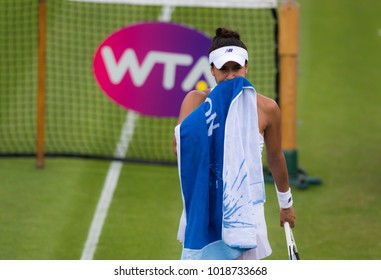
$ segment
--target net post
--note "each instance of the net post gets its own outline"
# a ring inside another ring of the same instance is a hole
[[[291,178],[296,177],[298,168],[297,163],[296,119],[297,97],[297,69],[298,49],[299,11],[299,5],[292,0],[282,2],[280,9],[279,24],[279,41],[280,75],[280,104],[282,119],[281,123],[282,131],[282,147],[286,160],[289,174]]]
[[[297,92],[297,69],[298,47],[299,13],[299,5],[292,0],[282,2],[280,9],[279,22],[279,47],[280,69],[280,104],[282,115],[282,148],[286,151],[291,151],[296,150],[297,146],[296,139],[296,114]]]
[[[38,10],[39,8],[38,33],[38,75],[37,98],[37,115],[36,148],[36,164],[37,168],[44,168],[44,158],[45,124],[45,109],[46,81],[46,34],[47,0],[39,0]]]
[[[321,184],[320,178],[308,177],[304,171],[298,167],[297,134],[297,69],[299,46],[299,27],[300,5],[293,0],[284,0],[280,6],[279,21],[279,64],[280,74],[279,81],[281,117],[282,141],[282,148],[286,161],[290,180],[290,184],[299,188],[305,188],[312,184],[317,185]]]

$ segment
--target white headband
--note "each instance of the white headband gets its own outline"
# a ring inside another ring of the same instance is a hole
[[[227,46],[220,48],[213,51],[209,54],[209,64],[213,64],[217,67],[215,68],[220,69],[225,63],[229,61],[233,61],[238,63],[242,66],[244,66],[246,61],[248,61],[248,52],[243,48],[235,46]]]

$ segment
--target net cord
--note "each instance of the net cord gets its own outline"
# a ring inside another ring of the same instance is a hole
[[[223,8],[273,8],[277,7],[277,0],[207,0],[209,1],[201,0],[186,0],[188,1],[180,0],[67,0],[74,2],[89,2],[111,4],[127,4],[142,5],[165,6],[172,6],[185,7],[189,6],[196,7]]]

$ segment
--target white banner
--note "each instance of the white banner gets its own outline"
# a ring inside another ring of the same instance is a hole
[[[306,279],[310,280],[333,279],[359,279],[364,278],[379,279],[381,275],[380,271],[381,261],[264,261],[145,261],[81,261],[0,261],[0,279],[13,280],[25,280],[29,279],[48,280],[86,279],[97,280],[138,279],[146,280],[165,279],[193,280],[204,279],[227,279],[231,280],[240,279],[266,279],[270,280],[289,279]]]

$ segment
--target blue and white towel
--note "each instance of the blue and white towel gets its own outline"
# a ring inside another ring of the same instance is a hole
[[[257,204],[263,203],[265,199],[264,183],[259,138],[256,91],[249,81],[244,78],[240,77],[232,80],[221,82],[211,91],[205,102],[189,115],[175,130],[177,149],[179,173],[186,223],[182,259],[235,259],[248,250],[256,247],[256,226]]]

